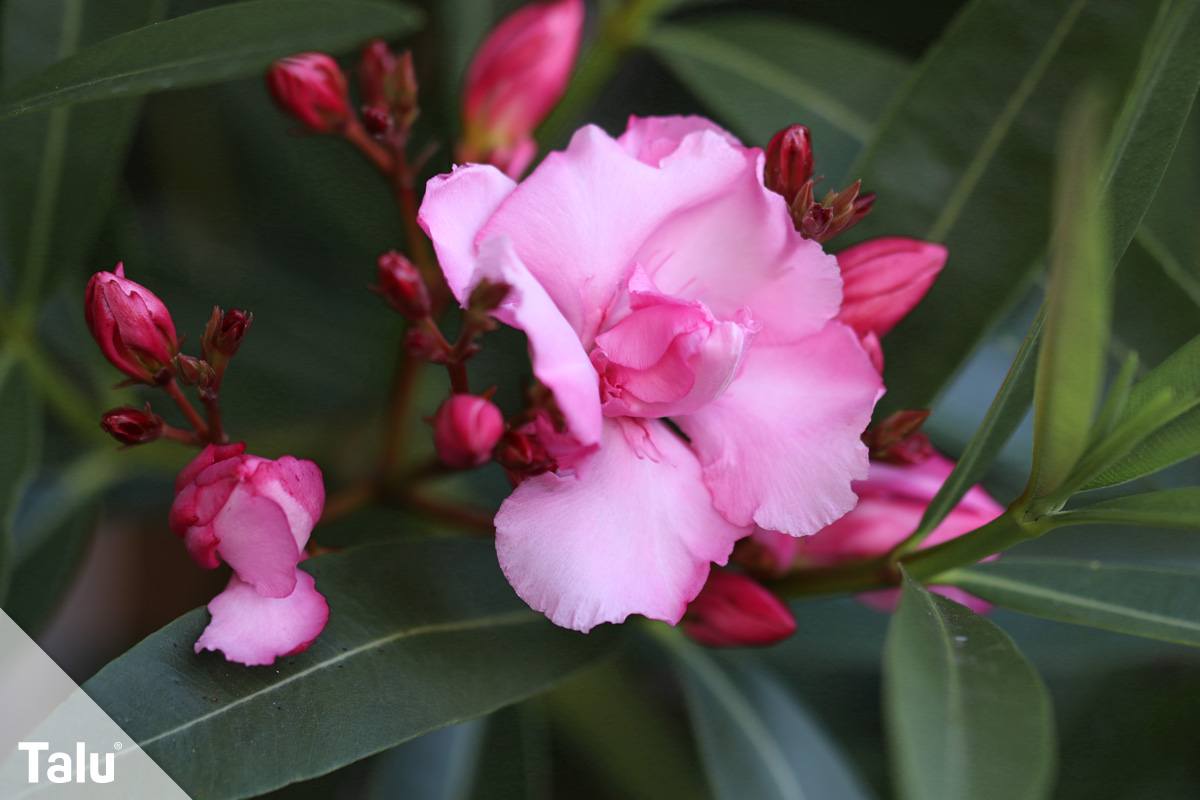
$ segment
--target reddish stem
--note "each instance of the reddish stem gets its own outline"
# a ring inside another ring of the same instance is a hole
[[[183,393],[175,379],[171,378],[163,387],[168,394],[172,398],[188,420],[189,423],[201,439],[210,440],[209,428],[201,416]]]

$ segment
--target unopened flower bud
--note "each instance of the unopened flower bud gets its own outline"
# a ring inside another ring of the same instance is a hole
[[[790,206],[800,192],[805,183],[812,178],[814,163],[810,133],[806,126],[796,124],[786,127],[775,134],[767,147],[764,174],[764,182],[767,188],[783,196]]]
[[[205,358],[219,370],[226,361],[235,355],[253,321],[253,316],[251,312],[235,308],[225,311],[218,307],[214,307],[203,336],[202,348]]]
[[[807,182],[790,207],[796,228],[804,237],[824,243],[855,225],[869,213],[876,199],[873,193],[861,194],[861,179],[842,191],[829,191],[820,203],[813,202],[812,181]]]
[[[870,457],[874,460],[902,464],[918,464],[931,457],[934,452],[932,445],[927,436],[919,431],[928,416],[930,411],[923,410],[904,410],[893,413],[878,424],[869,429],[862,437],[870,452]]]
[[[186,385],[206,388],[212,385],[215,379],[215,371],[209,362],[184,354],[179,354],[174,361],[175,368],[180,381]]]
[[[377,262],[377,285],[372,289],[387,301],[390,306],[406,318],[411,320],[424,318],[429,315],[431,306],[428,290],[419,270],[407,257],[395,251],[390,251],[380,256]]]
[[[463,394],[454,394],[443,403],[433,418],[434,442],[439,458],[450,467],[464,469],[481,465],[490,459],[493,450],[504,431],[504,421],[500,410],[487,399],[475,395]]]
[[[320,53],[302,53],[275,61],[267,74],[267,86],[278,105],[314,132],[327,133],[339,130],[351,119],[351,113],[346,80],[337,63],[330,56]]]
[[[175,327],[168,310],[159,298],[143,286],[125,278],[123,263],[118,263],[113,272],[98,272],[89,280],[85,296],[85,317],[88,327],[104,355],[114,366],[136,381],[154,384],[169,376],[169,367],[178,349]]]
[[[359,66],[360,87],[363,99],[367,106],[394,118],[394,123],[404,131],[410,127],[418,115],[418,85],[411,52],[393,53],[383,40],[374,40],[363,51]]]
[[[682,621],[682,628],[689,637],[702,644],[712,647],[724,647],[772,644],[790,636],[796,629],[795,617],[782,601],[754,580],[740,573],[713,567],[704,588],[690,604]]]
[[[130,446],[151,442],[159,438],[162,432],[164,423],[163,419],[152,412],[148,403],[144,409],[129,407],[121,407],[105,412],[101,420],[101,428],[107,433],[123,445]]]
[[[489,163],[515,177],[523,173],[537,152],[532,134],[564,94],[573,66],[581,37],[585,13],[583,0],[549,0],[544,2],[530,2],[506,18],[489,34],[473,58],[467,74],[463,118],[463,138],[458,147],[458,161]]]
[[[514,478],[514,482],[521,478],[532,476],[555,470],[557,466],[554,459],[547,451],[540,439],[529,431],[511,430],[504,434],[494,452],[494,459]]]

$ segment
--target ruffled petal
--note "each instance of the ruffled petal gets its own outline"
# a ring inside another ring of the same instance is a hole
[[[233,491],[224,507],[211,524],[218,539],[217,552],[224,561],[229,564],[243,581],[251,585],[263,596],[279,598],[288,596],[295,587],[295,568],[300,560],[301,552],[292,533],[287,516],[279,504],[272,500],[256,494],[244,486],[240,486]]]
[[[740,374],[722,396],[696,413],[675,420],[691,439],[717,507],[734,525],[754,525],[798,536],[812,534],[853,508],[857,499],[850,482],[867,476],[868,454],[860,438],[882,389],[880,378],[850,328],[833,322],[820,333],[790,345],[770,347],[756,345],[749,350]]]
[[[315,463],[290,456],[284,456],[275,461],[260,459],[250,480],[254,491],[259,495],[275,502],[284,513],[298,550],[302,550],[307,543],[310,533],[320,516],[324,505],[325,493],[322,473]]]
[[[429,180],[418,216],[419,224],[432,241],[449,288],[460,302],[465,302],[476,277],[478,251],[475,244],[476,235],[505,198],[513,192],[518,184],[491,165],[469,165],[456,168],[450,173],[439,175]]]
[[[715,132],[701,131],[690,133],[671,156],[655,167],[637,159],[599,128],[589,125],[577,131],[565,151],[551,153],[498,208],[478,237],[479,243],[495,236],[509,236],[520,259],[547,292],[587,347],[605,320],[607,310],[628,279],[643,243],[673,215],[725,194],[745,166],[745,156]]]
[[[686,137],[693,133],[708,131],[718,135],[731,145],[740,148],[741,144],[736,137],[710,120],[699,116],[674,116],[647,117],[629,116],[626,131],[616,140],[626,151],[642,162],[654,166],[659,166],[663,159],[675,152]]]
[[[702,481],[699,464],[684,442],[658,421],[606,420],[601,446],[580,478],[546,474],[525,480],[503,504],[496,518],[498,560],[511,585],[528,604],[562,626],[586,631],[603,622],[620,622],[635,613],[676,624],[704,584],[711,562],[725,564],[734,542],[748,531],[725,521],[714,509]]]
[[[296,568],[293,580],[295,588],[288,596],[278,598],[264,597],[251,586],[234,575],[225,589],[207,604],[212,620],[194,645],[196,653],[208,650],[223,652],[227,660],[251,666],[271,665],[276,658],[301,652],[313,642],[323,629],[329,617],[329,607],[324,597],[316,591],[313,576]]]

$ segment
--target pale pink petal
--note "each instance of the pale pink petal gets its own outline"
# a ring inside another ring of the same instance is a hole
[[[553,392],[556,403],[566,419],[570,433],[584,446],[593,444],[600,439],[601,416],[598,377],[577,336],[541,286],[520,261],[507,237],[498,237],[486,241],[481,248],[475,282],[483,278],[506,283],[511,287],[509,293],[494,315],[499,320],[526,333],[534,373],[541,382]]]
[[[704,584],[711,562],[725,563],[734,543],[748,530],[730,524],[715,512],[701,478],[699,465],[685,443],[660,422],[607,419],[601,446],[580,478],[548,474],[526,479],[503,504],[496,518],[498,560],[511,585],[525,601],[559,625],[585,631],[602,622],[621,622],[631,613],[676,623]]]
[[[867,477],[868,459],[861,437],[882,388],[880,378],[850,328],[832,322],[820,333],[790,345],[770,347],[755,345],[747,354],[740,375],[719,398],[696,413],[675,420],[692,440],[717,508],[735,525],[756,525],[794,535],[812,534],[853,508],[857,500],[850,482]]]
[[[324,506],[325,493],[322,473],[315,463],[284,455],[276,461],[258,459],[250,481],[255,493],[276,503],[286,516],[298,550],[303,550]]]
[[[432,241],[449,288],[459,302],[465,302],[476,276],[478,251],[475,244],[475,237],[500,204],[516,188],[516,183],[491,165],[469,165],[455,168],[452,172],[434,177],[427,183],[425,195],[417,217],[420,225]]]
[[[744,308],[762,328],[761,339],[766,343],[787,343],[817,332],[837,314],[841,297],[841,280],[836,259],[795,231],[783,198],[762,186],[762,151],[725,145],[742,162],[736,178],[727,180],[725,190],[711,199],[679,211],[653,232],[638,250],[635,261],[651,275],[660,292],[682,298],[702,301],[718,318],[731,319]],[[686,167],[700,172],[707,168],[685,148],[690,139],[662,162],[664,170]]]
[[[251,585],[262,595],[279,598],[289,596],[295,585],[295,568],[301,557],[301,552],[292,533],[287,516],[276,501],[258,495],[242,484],[231,493],[227,502],[212,524],[218,538],[217,552],[224,561],[230,565],[242,580]]]
[[[663,159],[675,152],[688,135],[696,132],[707,131],[718,135],[735,147],[741,147],[741,143],[731,134],[710,120],[697,116],[663,116],[647,117],[629,116],[626,130],[617,140],[625,150],[639,160],[656,167]]]
[[[234,575],[225,589],[207,605],[213,618],[193,647],[196,653],[206,650],[221,651],[228,660],[251,666],[271,665],[276,658],[301,652],[318,637],[328,620],[329,610],[326,600],[315,588],[314,577],[296,568],[293,580],[295,588],[288,596],[276,598],[262,596],[250,585]]]
[[[881,337],[889,331],[924,297],[944,265],[947,257],[946,248],[941,245],[903,237],[884,237],[867,241],[849,248],[837,255],[844,285],[844,297],[839,319],[863,335],[871,332]]]
[[[726,194],[732,181],[745,169],[745,156],[715,132],[703,131],[691,133],[659,168],[639,161],[599,128],[587,125],[576,133],[565,151],[550,153],[501,205],[478,236],[479,243],[495,236],[509,236],[520,259],[540,283],[587,346],[604,321],[608,309],[634,269],[637,252],[654,231],[675,214]]]

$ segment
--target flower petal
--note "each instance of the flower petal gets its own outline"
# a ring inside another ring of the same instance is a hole
[[[223,560],[231,566],[240,578],[265,596],[279,598],[288,596],[295,587],[295,568],[300,559],[301,552],[293,535],[285,512],[275,501],[256,494],[244,485],[239,485],[232,493],[221,512],[213,520],[212,527],[218,539],[217,552]]]
[[[658,421],[605,420],[602,444],[581,478],[546,474],[525,480],[503,504],[497,517],[497,551],[502,569],[519,596],[559,625],[585,631],[602,622],[620,622],[635,613],[675,624],[708,578],[709,562],[725,563],[735,541],[748,531],[728,523],[714,509],[702,481],[699,464],[684,442]]]
[[[206,650],[221,651],[228,660],[251,666],[271,665],[277,657],[290,655],[303,651],[322,631],[329,617],[329,607],[324,597],[316,591],[313,576],[296,568],[294,578],[295,589],[284,598],[263,597],[249,584],[234,575],[225,589],[207,605],[212,619],[193,647],[196,653]]]
[[[941,245],[903,237],[884,237],[867,241],[849,248],[837,255],[844,284],[844,299],[838,318],[862,335],[870,333],[882,336],[892,329],[926,294],[946,262],[947,250]]]
[[[734,147],[741,147],[741,143],[731,134],[710,120],[699,116],[676,116],[647,117],[629,116],[626,131],[616,140],[624,149],[640,161],[653,166],[659,166],[663,159],[675,152],[686,137],[690,134],[703,131],[708,131],[718,135]]]
[[[795,535],[813,534],[852,508],[857,500],[850,482],[867,476],[868,453],[860,438],[882,389],[880,378],[850,328],[832,322],[820,333],[790,345],[770,347],[756,345],[748,351],[742,371],[721,397],[696,413],[675,420],[692,440],[717,508],[734,524],[758,526]]]
[[[320,517],[324,505],[325,493],[322,473],[315,463],[290,456],[284,456],[275,461],[260,459],[250,480],[256,493],[276,503],[285,514],[298,550],[302,550],[307,543],[311,531]]]

